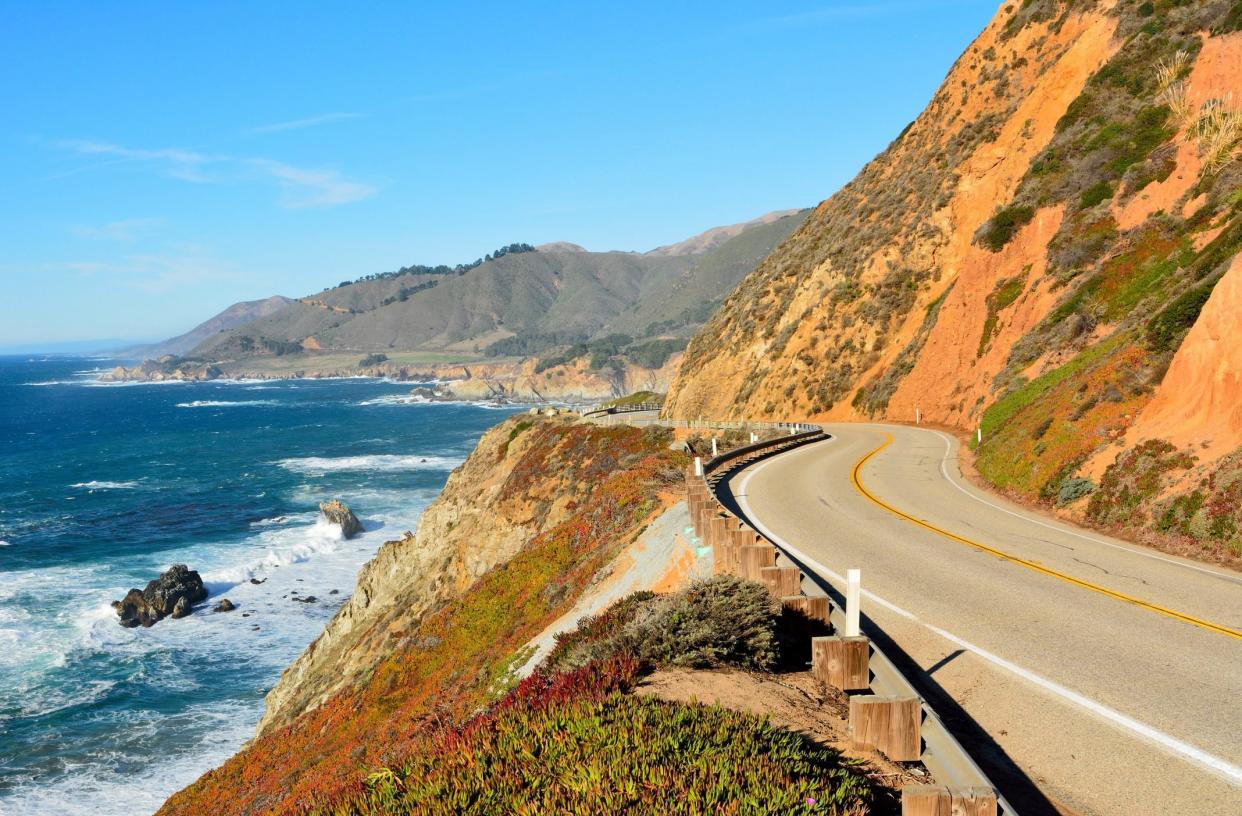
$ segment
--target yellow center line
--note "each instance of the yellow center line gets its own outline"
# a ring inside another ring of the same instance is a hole
[[[851,481],[855,489],[874,504],[899,517],[944,537],[1038,572],[1121,601],[1236,639],[1242,639],[1242,632],[1148,602],[1043,566],[1037,562],[1022,558],[961,536],[912,516],[883,501],[868,490],[861,480],[861,470],[866,463],[894,441],[893,435],[885,433],[886,439],[882,444],[862,457],[855,465],[851,474]]]

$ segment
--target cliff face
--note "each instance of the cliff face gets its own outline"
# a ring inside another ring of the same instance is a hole
[[[488,432],[421,519],[417,533],[387,544],[362,572],[355,595],[268,696],[269,710],[255,739],[238,754],[173,797],[161,808],[161,814],[262,814],[337,811],[326,803],[344,801],[366,789],[366,776],[377,768],[400,768],[402,757],[446,723],[462,722],[509,687],[512,669],[530,657],[523,646],[572,608],[582,592],[605,579],[615,558],[671,503],[687,462],[686,455],[670,451],[667,431],[578,424],[567,418],[517,415]]]
[[[970,431],[983,426],[979,471],[1000,486],[1034,497],[1069,500],[1068,481],[1100,478],[1119,453],[1157,435],[1196,445],[1199,464],[1210,464],[1242,443],[1224,405],[1238,401],[1238,361],[1222,347],[1237,327],[1228,287],[1212,294],[1242,244],[1242,162],[1236,161],[1242,128],[1242,8],[1227,0],[1143,3],[1007,3],[953,67],[925,111],[848,185],[824,203],[738,287],[690,344],[666,405],[668,415],[913,421],[917,409],[925,420]]]
[[[449,478],[442,493],[421,516],[417,531],[385,544],[360,572],[355,592],[312,645],[285,671],[266,699],[267,710],[258,728],[259,735],[288,723],[342,689],[355,685],[394,650],[393,636],[443,600],[458,596],[493,566],[507,561],[530,539],[562,522],[593,489],[579,468],[592,463],[576,461],[570,451],[570,419],[523,415],[501,424],[483,436],[474,452]],[[542,469],[552,456],[564,466],[546,473]]]

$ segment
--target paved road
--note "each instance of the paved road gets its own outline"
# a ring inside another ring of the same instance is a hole
[[[732,477],[730,487],[757,527],[806,556],[807,564],[841,591],[846,568],[863,569],[864,613],[914,665],[916,683],[931,699],[946,693],[961,708],[954,729],[990,770],[1009,779],[1000,783],[1026,816],[1049,805],[1086,814],[1242,814],[1242,636],[1242,576],[1073,528],[981,492],[963,480],[956,465],[956,441],[938,432],[900,426],[828,425],[834,438],[775,457]],[[891,436],[892,442],[856,467]]]

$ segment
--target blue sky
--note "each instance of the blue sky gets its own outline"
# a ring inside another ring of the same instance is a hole
[[[346,279],[414,263],[462,263],[509,242],[575,241],[593,250],[644,250],[775,209],[813,205],[843,184],[918,114],[958,55],[990,19],[998,4],[973,0],[874,0],[870,2],[447,3],[49,2],[7,5],[0,41],[5,114],[0,123],[0,345],[101,338],[156,338],[178,333],[236,301],[275,294],[304,295]]]

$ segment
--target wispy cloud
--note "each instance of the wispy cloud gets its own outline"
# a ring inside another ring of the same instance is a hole
[[[133,242],[164,221],[159,218],[133,218],[114,221],[97,226],[78,226],[72,228],[73,234],[79,237],[128,243]]]
[[[114,144],[85,140],[65,140],[58,143],[61,147],[81,155],[111,157],[119,161],[150,162],[162,166],[166,173],[172,177],[188,181],[201,182],[210,180],[201,172],[207,165],[220,160],[220,158],[178,148],[150,149],[135,149]]]
[[[364,118],[365,114],[348,112],[333,112],[300,119],[269,124],[250,128],[245,132],[253,134],[263,134],[302,129],[349,120]]]
[[[268,158],[206,154],[181,148],[142,149],[86,140],[67,140],[57,143],[62,148],[84,156],[112,157],[109,163],[132,162],[148,164],[171,177],[192,182],[212,181],[222,183],[261,179],[275,183],[281,190],[280,205],[287,208],[329,207],[360,201],[377,193],[377,187],[347,178],[339,170],[296,166]],[[127,222],[116,222],[113,237],[122,241],[126,226],[132,229],[139,225]],[[56,176],[63,177],[90,168],[79,168]],[[107,237],[98,229],[87,237]]]
[[[289,208],[332,206],[358,201],[375,194],[375,187],[346,179],[339,172],[332,170],[301,168],[266,159],[249,160],[252,165],[279,182],[283,189],[282,205]]]

